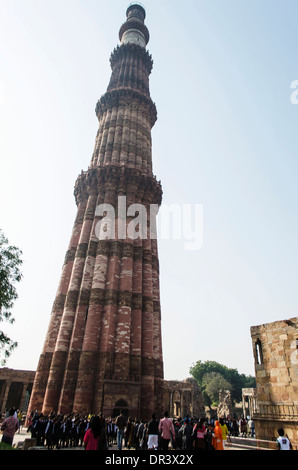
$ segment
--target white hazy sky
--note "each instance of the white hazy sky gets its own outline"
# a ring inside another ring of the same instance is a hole
[[[298,106],[291,103],[291,81],[298,79],[298,4],[296,0],[144,0],[147,16],[146,21],[151,37],[148,48],[153,57],[154,67],[150,80],[151,97],[157,106],[158,120],[152,132],[154,172],[163,184],[164,204],[204,204],[204,243],[199,251],[185,251],[183,240],[160,240],[159,247],[165,379],[183,379],[189,376],[189,367],[198,360],[214,360],[245,374],[254,374],[250,330],[252,326],[297,316],[298,285],[298,198],[297,194]],[[32,370],[36,368],[45,337],[58,283],[76,212],[73,190],[75,181],[82,169],[87,170],[92,155],[98,123],[95,113],[96,102],[106,90],[110,76],[109,56],[119,42],[118,35],[129,0],[0,0],[0,226],[11,243],[23,249],[23,279],[18,286],[19,298],[14,307],[15,325],[1,325],[19,345],[6,365],[11,368]]]

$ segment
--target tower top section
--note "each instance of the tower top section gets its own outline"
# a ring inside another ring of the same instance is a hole
[[[140,19],[144,22],[144,21],[146,17],[146,12],[144,6],[139,2],[133,2],[128,6],[126,14],[128,19],[129,18],[133,17],[137,17]]]
[[[119,37],[121,44],[133,44],[138,45],[145,48],[148,43],[150,38],[148,29],[144,23],[146,17],[146,13],[144,7],[139,3],[132,3],[127,9],[126,13],[127,19],[125,23],[121,27],[119,33]]]

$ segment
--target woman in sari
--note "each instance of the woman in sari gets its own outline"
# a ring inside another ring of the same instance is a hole
[[[223,444],[222,433],[220,426],[219,421],[215,421],[215,427],[213,432],[212,445],[215,450],[224,450]]]

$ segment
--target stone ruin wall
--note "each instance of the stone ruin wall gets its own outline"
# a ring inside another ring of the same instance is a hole
[[[277,429],[282,427],[296,449],[298,448],[298,327],[298,317],[287,320],[274,322],[272,323],[251,327],[251,333],[255,365],[255,369],[257,393],[258,409],[254,416],[257,438],[262,439],[275,439],[277,436]]]
[[[226,418],[228,417],[233,418],[235,413],[235,409],[232,402],[232,398],[231,393],[229,390],[225,390],[221,389],[219,393],[219,404],[217,410],[217,417],[220,418]]]
[[[194,378],[188,378],[182,381],[164,381],[164,409],[168,411],[171,418],[183,418],[187,416],[197,418],[206,417],[203,397],[200,388]]]

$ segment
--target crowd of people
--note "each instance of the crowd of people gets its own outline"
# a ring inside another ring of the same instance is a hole
[[[157,419],[156,415],[152,414],[152,419],[147,422],[145,420],[127,417],[121,412],[117,418],[105,418],[101,413],[97,415],[87,414],[83,416],[73,413],[66,415],[53,412],[46,416],[36,411],[30,413],[26,418],[26,429],[36,441],[36,446],[45,446],[49,449],[72,448],[85,448],[89,450],[107,450],[117,445],[118,450],[126,449],[145,450],[165,450],[169,448],[183,450],[221,450],[225,448],[225,444],[230,435],[235,436],[253,434],[252,428],[248,426],[248,421],[224,419],[217,420],[204,418],[199,419],[189,418],[170,419],[166,411],[162,419]],[[11,426],[10,438],[20,427],[21,420],[20,413],[10,409],[9,416],[13,416],[14,420]]]
[[[102,414],[96,415],[89,414],[83,416],[73,413],[66,415],[53,412],[46,416],[36,411],[29,414],[26,418],[26,429],[36,441],[36,446],[44,446],[49,449],[72,448],[83,448],[87,450],[107,450],[111,448],[141,450],[159,450],[166,451],[170,448],[177,450],[193,451],[200,450],[224,450],[230,436],[254,437],[254,425],[252,419],[209,419],[205,418],[197,419],[187,417],[176,419],[170,419],[166,411],[162,419],[157,419],[156,415],[152,414],[152,419],[147,422],[141,419],[126,418],[122,411],[117,418],[105,418]],[[21,429],[21,413],[11,409],[1,425],[3,436],[2,441],[12,445],[14,433]],[[280,446],[287,445],[285,437],[279,432]]]

